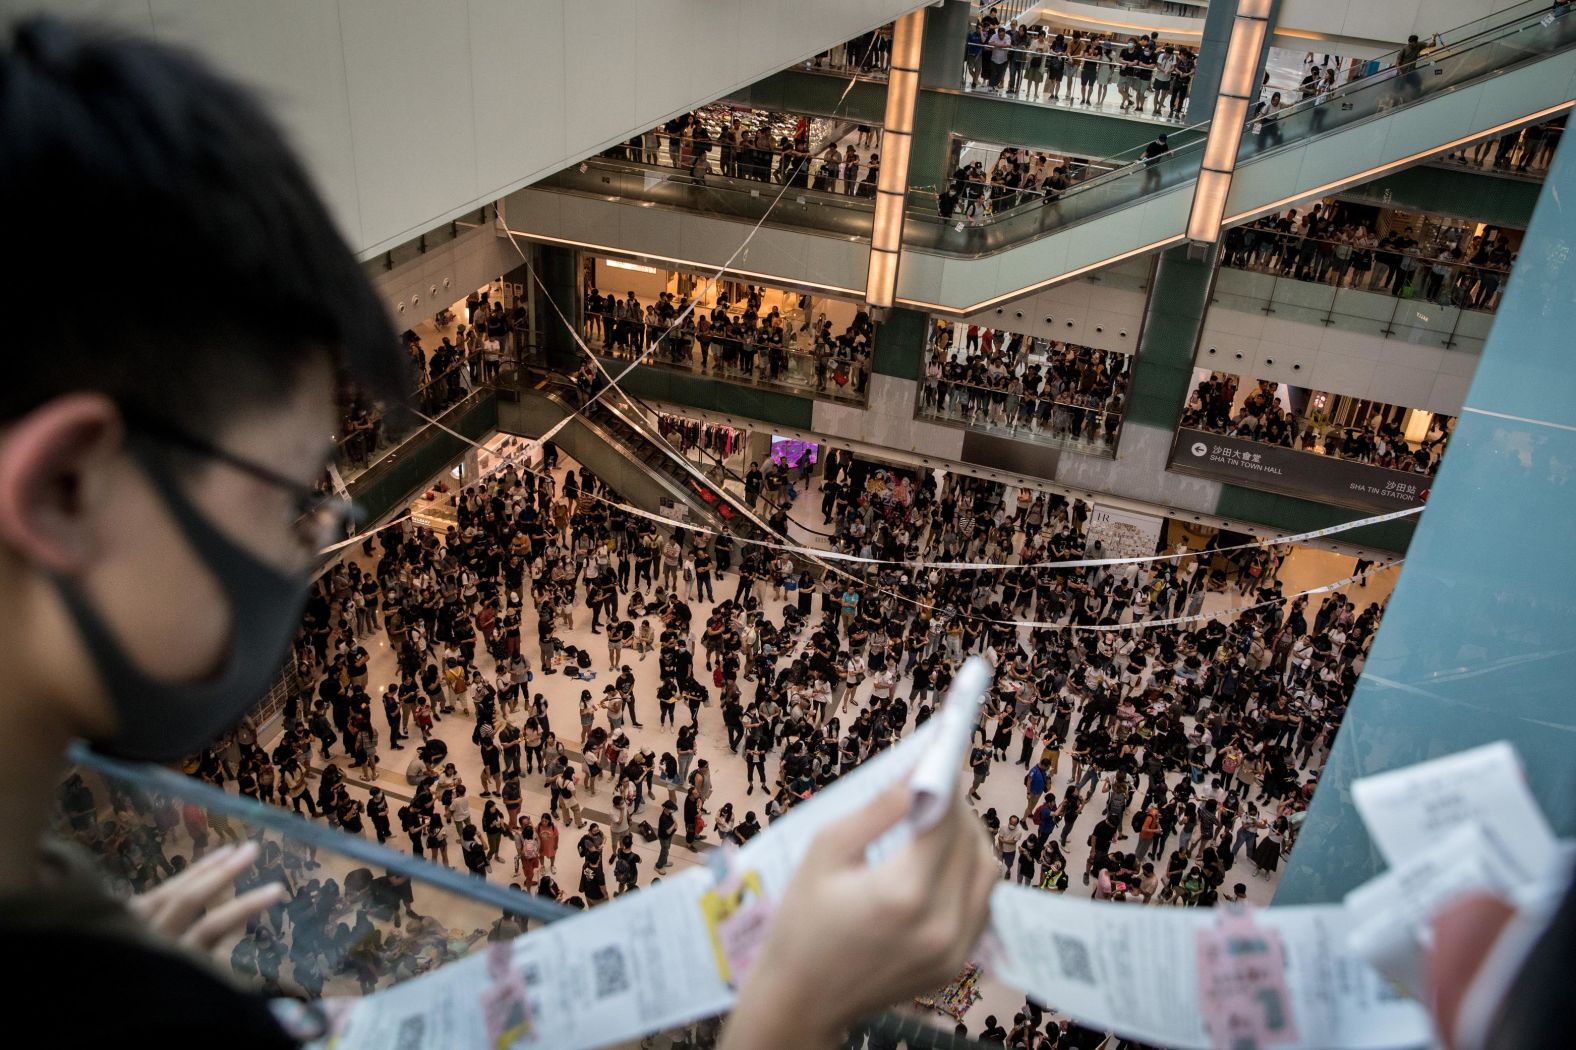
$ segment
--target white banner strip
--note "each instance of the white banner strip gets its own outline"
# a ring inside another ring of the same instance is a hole
[[[1000,620],[969,613],[957,613],[960,617],[1001,626],[1034,629],[1039,628],[1098,633],[1146,629],[1234,617],[1255,609],[1281,604],[1296,598],[1335,590],[1402,563],[1398,560],[1332,583],[1242,608],[1166,619],[1107,625],[1079,625],[1042,621]],[[871,560],[790,544],[736,537],[729,533],[734,542],[787,551],[816,561],[833,560],[867,562]],[[716,536],[721,531],[693,523],[678,521],[619,502],[582,494],[632,515],[680,529]],[[1134,564],[1160,560],[1154,556],[1126,559],[1105,559],[1044,563],[1037,567],[1075,568],[1086,565]],[[1332,533],[1418,512],[1421,507],[1303,534],[1310,537]],[[413,410],[418,417],[477,448],[481,445],[429,416]],[[933,604],[910,598],[888,588],[876,586],[876,590],[914,607],[934,608]],[[860,586],[872,586],[869,582],[839,569],[834,564],[824,566]],[[498,471],[512,465],[524,472],[550,478],[549,474],[516,464],[502,464]],[[1018,567],[1008,564],[991,564],[991,569]],[[1292,543],[1302,537],[1294,536],[1275,542]],[[708,487],[717,488],[707,480]],[[937,563],[937,567],[951,563]]]
[[[932,568],[949,571],[998,571],[1012,568],[1049,569],[1074,569],[1169,561],[1265,546],[1292,545],[1422,513],[1423,507],[1414,507],[1271,540],[1223,547],[1212,550],[1130,557],[1033,562],[937,562],[918,559],[906,561],[872,558],[808,547],[799,544],[753,539],[727,533],[737,543],[796,553],[812,559],[878,566],[892,566],[914,571]],[[583,493],[581,498],[591,498],[630,514],[675,528],[712,535],[721,535],[724,531],[696,523],[676,520],[621,502]],[[418,410],[410,409],[415,416],[478,449],[485,447]],[[712,490],[720,492],[720,487],[701,473],[696,477]],[[549,477],[548,473],[513,464],[523,472]],[[511,464],[504,464],[486,476],[497,473]]]
[[[369,537],[396,525],[399,525],[412,517],[408,510],[397,517],[383,524],[322,548],[318,552],[319,556],[330,554],[349,546],[363,541]]]

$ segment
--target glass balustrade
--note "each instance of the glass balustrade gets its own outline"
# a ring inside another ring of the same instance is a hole
[[[603,336],[588,328],[587,342],[601,351],[609,371],[616,375],[636,359],[649,366],[676,369],[725,381],[860,404],[864,403],[869,370],[869,351],[849,351],[825,345],[810,350],[731,336],[703,336],[689,325],[670,333],[665,326],[626,325],[626,335],[615,337],[606,335],[614,326],[601,327]],[[785,332],[785,337],[810,337],[795,329]]]
[[[1561,51],[1576,41],[1576,18],[1555,15],[1547,3],[1531,2],[1440,35],[1435,45],[1417,58],[1402,63],[1402,52],[1385,56],[1381,69],[1334,89],[1278,108],[1272,96],[1268,108],[1251,120],[1238,152],[1239,163],[1255,156],[1441,95],[1476,79],[1527,60]]]
[[[124,900],[159,886],[207,854],[229,844],[257,843],[258,861],[234,881],[234,895],[275,882],[283,884],[287,897],[218,945],[215,954],[238,983],[270,997],[306,1002],[379,993],[537,928],[579,913],[516,876],[510,885],[475,877],[380,846],[374,822],[358,812],[338,829],[296,816],[274,790],[250,799],[170,769],[106,759],[78,745],[71,754],[73,764],[60,789],[53,829],[60,840],[82,851],[72,863],[92,863],[109,893]],[[886,1013],[857,1027],[849,1039],[905,1040],[917,1050],[974,1050],[979,1045],[904,1015]],[[650,1050],[694,1050],[715,1045],[721,1030],[720,1017],[645,1035],[638,1044]],[[367,785],[348,781],[345,796],[364,806]],[[405,804],[398,791],[386,789],[391,812]],[[301,1023],[314,1024],[315,1012],[290,1010]]]
[[[1450,248],[1431,254],[1397,248],[1371,236],[1328,239],[1247,226],[1228,231],[1220,263],[1224,267],[1307,284],[1322,284],[1336,291],[1353,291],[1467,310],[1492,312],[1503,296],[1514,259],[1509,250],[1477,239],[1459,249]]]
[[[869,167],[862,168],[851,188],[841,169],[834,174],[829,159],[770,151],[753,160],[731,157],[725,169],[720,155],[705,154],[703,170],[686,169],[682,150],[673,171],[664,171],[660,156],[650,165],[606,158],[558,173],[543,184],[558,189],[683,208],[753,222],[767,218],[775,224],[858,238],[870,236],[873,206],[865,190]],[[911,193],[904,235],[905,247],[922,252],[977,258],[1131,205],[1149,196],[1193,181],[1199,166],[1207,123],[1173,133],[1188,140],[1166,153],[1144,158],[1148,145],[1090,164],[1113,169],[1071,183],[1065,192],[1001,191],[966,184],[947,194],[924,189]],[[1576,19],[1552,17],[1545,4],[1525,4],[1439,35],[1437,47],[1403,68],[1392,54],[1378,71],[1323,94],[1262,113],[1248,124],[1240,150],[1243,161],[1440,94],[1520,61],[1568,48],[1576,34]]]
[[[931,377],[924,380],[919,393],[916,418],[959,424],[971,429],[1015,440],[1024,440],[1088,454],[1114,457],[1125,407],[1120,393],[1105,398],[1064,395],[1049,397],[1024,392],[1020,385],[989,386]]]

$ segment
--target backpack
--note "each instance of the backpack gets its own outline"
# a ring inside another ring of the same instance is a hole
[[[613,872],[616,882],[624,883],[632,881],[634,873],[628,860],[622,856],[617,856],[614,861]]]
[[[1044,870],[1038,882],[1039,889],[1055,892],[1064,892],[1068,887],[1068,878],[1064,870],[1054,867],[1049,867]]]

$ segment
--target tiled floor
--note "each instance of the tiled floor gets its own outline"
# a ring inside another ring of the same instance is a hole
[[[577,698],[582,687],[597,693],[610,678],[605,638],[590,633],[588,612],[582,607],[575,611],[575,627],[561,637],[594,653],[597,680],[584,683],[557,675],[537,675],[530,688],[547,697],[552,725],[572,743],[578,738]],[[711,812],[731,801],[737,816],[764,810],[764,796],[741,785],[742,760],[728,750],[719,708],[713,701],[701,709],[698,757],[708,759],[713,770],[714,791]],[[626,652],[623,659],[635,670],[637,714],[644,728],[625,727],[634,745],[661,754],[674,748],[675,732],[659,727],[654,695],[658,684],[657,661]],[[479,822],[484,801],[478,798],[481,764],[471,740],[472,719],[462,715],[443,719],[434,735],[446,741],[472,793],[473,817]],[[1296,552],[1281,572],[1288,591],[1327,583],[1350,574],[1352,560],[1318,550]],[[1004,816],[1021,811],[1024,801],[1023,770],[1014,764],[999,763],[983,787],[980,808],[993,807]],[[823,545],[819,486],[813,483],[794,506],[791,538],[806,544]],[[994,1013],[1006,1023],[1021,1003],[1020,995],[987,981],[984,996],[967,1018],[971,1028],[977,1032],[985,1014]],[[397,680],[395,660],[380,630],[362,640],[372,654],[368,691],[377,697],[385,684]],[[409,793],[402,769],[413,752],[389,750],[385,739],[379,783],[393,798]],[[583,831],[565,830],[556,877],[567,895],[577,891],[579,865],[575,847]],[[1249,898],[1263,904],[1273,895],[1274,881],[1254,877],[1252,865],[1243,855],[1225,883],[1246,882]],[[525,813],[545,812],[549,799],[539,776],[525,777]],[[1083,840],[1093,822],[1085,817],[1070,840],[1069,858],[1072,872],[1080,872],[1088,852]],[[608,785],[582,800],[587,821],[607,825]],[[699,854],[684,848],[681,837],[671,849],[676,871],[701,863]],[[637,850],[643,855],[642,883],[650,881],[658,847],[637,839]],[[529,608],[522,631],[528,655],[535,661],[535,611]],[[1210,594],[1205,611],[1228,609],[1241,601],[1233,595]],[[495,866],[491,879],[508,883],[513,851],[505,844],[506,862]],[[768,616],[779,621],[783,603],[768,591],[761,596]],[[1377,599],[1387,593],[1396,573],[1388,571],[1367,593]],[[737,576],[729,573],[715,587],[719,597],[733,596]],[[648,802],[636,818],[656,821],[659,805]],[[704,623],[712,603],[695,601],[696,623]],[[1058,794],[1067,785],[1068,763],[1053,782]],[[1070,893],[1086,893],[1075,873]],[[768,757],[768,771],[775,774],[779,755]],[[396,826],[395,848],[406,842]],[[862,702],[869,694],[861,688],[854,696]],[[451,858],[459,865],[458,849],[451,849]],[[336,753],[335,762],[348,761]]]

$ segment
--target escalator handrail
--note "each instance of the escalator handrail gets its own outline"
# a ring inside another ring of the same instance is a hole
[[[1444,45],[1423,55],[1416,65],[1427,65],[1502,39],[1514,32],[1521,32],[1540,24],[1548,5],[1538,2],[1536,11],[1497,24],[1456,42]],[[1383,67],[1375,73],[1341,85],[1326,95],[1317,95],[1278,110],[1271,119],[1279,121],[1323,105],[1329,105],[1353,94],[1392,82],[1397,76],[1384,74],[1399,69],[1398,63]],[[1058,202],[1074,199],[1079,194],[1147,169],[1151,163],[1141,159],[1113,169],[1070,188],[1058,198]],[[1182,145],[1155,159],[1155,163],[1169,162],[1174,158],[1202,150],[1213,121],[1205,121],[1170,133],[1202,132],[1205,136]],[[1016,208],[972,224],[972,228],[983,228],[1012,219]],[[922,222],[946,225],[951,221],[938,216],[915,212]],[[1304,144],[1306,140],[1300,139],[1276,147],[1282,149]],[[1265,118],[1261,115],[1247,119],[1245,127]],[[1519,61],[1494,70],[1498,72],[1519,65]],[[1527,58],[1542,57],[1543,53],[1530,53]],[[1429,96],[1425,94],[1411,102],[1426,100]],[[1397,108],[1406,109],[1412,102]],[[1560,21],[1576,16],[1566,15]],[[1136,149],[1149,148],[1147,144]]]

